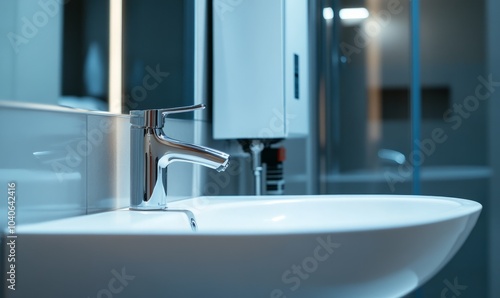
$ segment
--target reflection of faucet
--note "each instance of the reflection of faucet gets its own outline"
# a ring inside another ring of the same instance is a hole
[[[223,172],[228,165],[229,155],[225,153],[212,149],[185,143],[169,138],[163,133],[164,119],[168,114],[192,111],[205,108],[204,104],[193,106],[168,109],[131,111],[131,188],[130,209],[137,210],[160,210],[166,208],[167,181],[167,166],[171,163],[177,161],[188,162],[203,165]]]
[[[378,152],[378,157],[383,161],[389,162],[393,165],[402,165],[406,162],[406,158],[405,155],[398,151],[389,149],[380,149]]]

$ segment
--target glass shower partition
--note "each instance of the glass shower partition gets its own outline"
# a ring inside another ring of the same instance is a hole
[[[459,197],[479,201],[487,211],[489,195],[489,180],[492,172],[488,159],[488,99],[492,92],[487,86],[493,79],[486,71],[486,1],[446,0],[441,1],[413,0],[322,0],[321,7],[317,9],[319,34],[318,65],[318,140],[320,179],[320,194],[415,194]],[[458,285],[460,292],[474,297],[488,297],[488,213],[484,211],[469,239],[453,259],[433,278],[407,297],[451,297],[450,286]]]
[[[323,159],[320,164],[322,179],[321,191],[325,193],[378,193],[411,194],[413,169],[409,161],[412,150],[411,99],[411,93],[410,5],[409,1],[396,2],[392,1],[331,1],[325,0],[323,8],[323,47],[320,94],[320,147]]]

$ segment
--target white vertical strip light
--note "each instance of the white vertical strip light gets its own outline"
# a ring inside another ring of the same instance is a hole
[[[122,75],[123,71],[122,56],[123,39],[122,35],[123,25],[123,0],[110,0],[109,31],[109,107],[109,111],[113,113],[122,114],[122,96],[123,84]]]
[[[194,56],[194,104],[207,103],[206,99],[208,95],[207,79],[208,75],[207,59],[207,37],[208,35],[206,23],[206,12],[208,8],[208,1],[204,0],[194,0],[194,47],[195,51]],[[199,166],[193,167],[192,191],[191,196],[201,196],[206,189],[201,189],[201,185],[206,186],[208,182],[207,179],[203,173],[204,170]],[[194,120],[194,137],[193,142],[201,144],[207,144],[208,129],[204,122]],[[207,111],[194,111],[194,119],[206,119],[202,113]]]

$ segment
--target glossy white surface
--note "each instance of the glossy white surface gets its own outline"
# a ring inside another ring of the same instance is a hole
[[[466,200],[432,197],[388,196],[305,196],[300,197],[203,197],[170,203],[170,208],[187,208],[195,214],[199,231],[191,231],[188,219],[182,212],[143,212],[122,210],[18,227],[20,243],[18,249],[18,272],[28,287],[20,287],[12,297],[26,297],[40,291],[60,297],[68,297],[75,293],[84,297],[103,296],[116,272],[135,277],[121,285],[120,297],[158,296],[169,297],[401,297],[431,277],[451,258],[464,242],[479,216],[481,204]],[[67,275],[68,268],[78,268],[74,274]],[[42,275],[35,268],[44,268]]]
[[[401,196],[305,196],[300,198],[283,196],[278,199],[271,197],[255,199],[254,197],[241,197],[236,201],[232,198],[216,198],[202,197],[172,203],[172,207],[191,210],[195,213],[200,233],[218,234],[223,233],[282,233],[286,234],[302,232],[307,233],[329,232],[333,231],[342,232],[365,231],[386,228],[395,228],[427,224],[448,219],[468,213],[471,208],[477,208],[479,204],[471,201],[444,198],[434,199],[418,197],[405,197],[403,201]],[[231,225],[226,224],[231,221]]]

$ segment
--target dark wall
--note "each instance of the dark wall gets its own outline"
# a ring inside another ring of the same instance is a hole
[[[124,80],[125,88],[125,110],[139,109],[166,108],[194,104],[194,1],[176,0],[163,1],[155,0],[125,0],[124,36],[125,52],[124,58],[125,70]],[[186,113],[185,117],[193,117]]]

